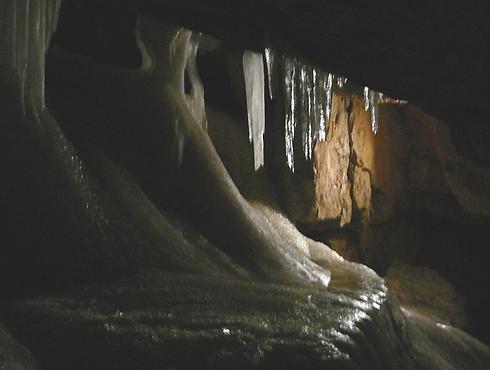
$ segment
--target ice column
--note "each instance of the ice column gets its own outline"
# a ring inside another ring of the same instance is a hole
[[[1,78],[8,83],[18,96],[21,103],[24,115],[38,116],[45,108],[45,59],[50,39],[56,27],[60,4],[60,0],[1,0],[0,5],[0,70]]]

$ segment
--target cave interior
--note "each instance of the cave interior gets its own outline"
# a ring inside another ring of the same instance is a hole
[[[490,114],[488,83],[490,79],[490,13],[483,4],[395,4],[379,0],[360,5],[338,1],[258,0],[236,3],[217,0],[150,1],[6,0],[0,5],[0,103],[2,122],[0,207],[3,221],[0,254],[0,369],[490,369],[490,336],[487,253],[490,224]]]

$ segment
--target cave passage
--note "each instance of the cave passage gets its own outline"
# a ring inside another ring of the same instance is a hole
[[[393,99],[332,72],[275,49],[249,50],[240,43],[224,41],[166,22],[129,5],[112,14],[89,3],[54,0],[5,0],[0,7],[2,43],[0,47],[0,103],[4,134],[1,138],[2,180],[0,206],[5,219],[0,257],[0,367],[11,369],[276,369],[489,369],[490,348],[462,330],[466,328],[459,311],[457,290],[436,272],[402,264],[416,262],[421,247],[404,238],[421,225],[401,227],[426,212],[429,220],[449,221],[477,230],[488,221],[486,171],[454,151],[446,125],[405,101]],[[404,299],[412,293],[429,301],[433,295],[401,283],[415,281],[414,270],[444,292],[429,307]],[[445,201],[421,203],[429,188]],[[430,168],[401,172],[430,157]],[[470,262],[453,278],[462,280]],[[402,247],[390,249],[389,239]],[[484,290],[474,289],[476,296],[486,295]],[[486,316],[470,311],[480,321]],[[444,217],[436,217],[444,205]]]

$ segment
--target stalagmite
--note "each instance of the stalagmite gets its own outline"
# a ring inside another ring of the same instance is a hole
[[[262,54],[253,52],[246,50],[243,55],[243,65],[245,80],[247,103],[248,120],[249,128],[249,140],[253,143],[254,159],[254,166],[257,171],[264,163],[264,143],[265,121],[265,80]]]

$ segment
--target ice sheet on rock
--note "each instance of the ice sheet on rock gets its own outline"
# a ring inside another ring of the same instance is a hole
[[[272,244],[274,239],[281,240],[280,246],[282,254],[288,262],[293,270],[297,270],[297,274],[302,276],[308,281],[315,281],[326,287],[329,285],[331,276],[330,271],[326,268],[319,265],[313,260],[310,246],[311,240],[304,236],[288,218],[281,213],[264,204],[257,202],[252,202],[252,206],[255,212],[264,217],[269,228],[269,237]],[[318,244],[328,249],[326,245]],[[334,261],[333,258],[328,261]]]
[[[254,159],[254,166],[257,171],[264,163],[264,143],[265,121],[265,82],[263,60],[262,54],[246,50],[243,55],[243,66],[245,81],[249,130],[249,138],[253,145]]]

